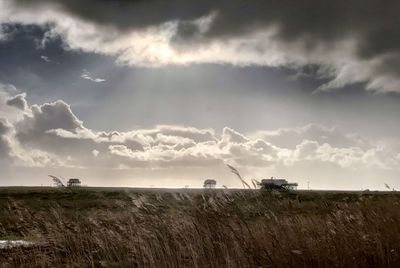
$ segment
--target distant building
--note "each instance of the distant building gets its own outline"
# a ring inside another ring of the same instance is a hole
[[[206,179],[204,182],[204,183],[203,187],[207,189],[211,189],[216,187],[216,180],[210,179]]]
[[[262,189],[273,190],[294,190],[297,188],[298,184],[296,183],[291,183],[289,182],[285,179],[277,179],[272,177],[269,179],[262,179],[260,185]]]
[[[67,185],[69,187],[80,187],[81,185],[81,181],[77,178],[72,178],[68,180]]]

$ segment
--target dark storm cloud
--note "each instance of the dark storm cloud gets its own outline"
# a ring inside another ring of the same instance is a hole
[[[86,20],[101,24],[114,26],[122,30],[152,26],[172,20],[179,20],[181,23],[176,37],[182,41],[190,41],[199,29],[189,21],[215,12],[215,17],[208,30],[202,33],[205,40],[236,36],[259,30],[271,26],[276,26],[279,30],[275,37],[286,42],[292,42],[303,39],[305,46],[311,49],[321,42],[329,43],[348,38],[355,38],[359,40],[358,47],[358,56],[365,58],[371,58],[377,55],[400,51],[400,17],[397,12],[400,8],[400,2],[395,0],[381,1],[374,0],[330,1],[308,0],[297,1],[283,0],[255,0],[251,1],[233,0],[229,1],[221,0],[205,0],[201,1],[181,0],[171,0],[167,1],[155,0],[134,0],[130,1],[90,0],[86,1],[72,0],[42,0],[33,2],[28,0],[15,0],[19,5],[27,7],[40,7],[40,3],[45,4],[58,4],[65,10]]]
[[[367,60],[380,56],[391,55],[386,59],[382,59],[378,69],[383,72],[390,72],[399,75],[400,68],[393,68],[392,62],[398,62],[400,58],[400,17],[397,12],[400,8],[400,1],[357,0],[349,1],[344,0],[334,1],[304,0],[300,1],[279,0],[275,1],[211,1],[216,3],[210,5],[216,14],[208,30],[202,34],[200,38],[192,38],[198,36],[194,25],[188,26],[188,22],[181,22],[175,40],[185,43],[190,43],[192,39],[196,42],[207,42],[217,39],[222,39],[236,37],[252,32],[261,31],[269,27],[277,27],[277,31],[274,38],[284,43],[295,43],[307,51],[311,51],[322,45],[334,49],[335,43],[350,39],[355,39],[357,56],[362,59]]]
[[[159,66],[171,64],[210,63],[227,63],[241,66],[245,65],[282,66],[298,69],[308,65],[317,65],[323,77],[331,79],[319,89],[341,88],[348,84],[365,82],[365,89],[381,92],[400,92],[400,69],[396,66],[400,59],[400,17],[397,13],[400,8],[400,2],[393,0],[383,2],[375,0],[331,1],[307,0],[298,1],[282,0],[230,0],[205,0],[201,1],[187,0],[106,1],[50,0],[29,1],[25,0],[0,0],[0,4],[8,3],[9,12],[5,11],[5,18],[21,22],[53,25],[69,48],[116,56],[118,63],[134,66]]]
[[[89,20],[101,24],[115,26],[121,30],[126,30],[134,28],[146,27],[152,25],[156,25],[168,21],[176,19],[183,20],[188,20],[199,17],[209,12],[211,7],[209,1],[198,1],[176,0],[171,1],[147,0],[88,0],[84,1],[78,0],[40,0],[36,1],[24,0],[16,0],[15,2],[24,7],[31,8],[41,8],[43,4],[53,4],[58,5],[64,10],[86,20]]]

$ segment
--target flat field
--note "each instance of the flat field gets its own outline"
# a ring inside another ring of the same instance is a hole
[[[350,192],[300,191],[287,193],[256,190],[151,189],[123,188],[83,188],[74,190],[38,187],[0,188],[0,241],[27,240],[28,244],[17,244],[0,247],[0,267],[298,267],[400,267],[400,194],[393,192]]]

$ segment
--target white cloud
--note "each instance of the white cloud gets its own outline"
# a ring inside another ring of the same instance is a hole
[[[285,129],[274,131],[260,131],[247,136],[227,127],[222,130],[221,134],[211,129],[199,129],[191,127],[161,125],[151,129],[139,129],[127,132],[99,132],[86,128],[83,123],[73,113],[69,105],[62,101],[31,106],[31,114],[24,114],[23,118],[13,123],[13,127],[15,143],[26,150],[38,150],[59,157],[61,163],[68,163],[77,166],[88,167],[100,165],[114,169],[122,163],[127,167],[161,167],[219,165],[224,162],[239,166],[250,167],[267,167],[282,164],[289,166],[296,162],[306,161],[323,162],[328,162],[343,168],[361,168],[365,166],[371,166],[388,169],[398,167],[398,156],[387,146],[371,142],[354,134],[346,134],[335,128],[329,128],[318,125],[309,125],[301,128]],[[25,100],[25,95],[20,95],[21,99]]]
[[[16,141],[23,147],[35,150],[39,150],[59,157],[60,161],[72,165],[89,167],[99,165],[115,168],[122,163],[127,167],[160,167],[218,165],[224,162],[239,166],[250,167],[266,167],[281,164],[288,166],[300,161],[328,162],[343,168],[360,168],[364,166],[373,166],[379,168],[396,168],[398,164],[398,156],[391,151],[378,145],[373,146],[364,139],[353,134],[345,134],[334,128],[328,128],[317,125],[311,125],[295,129],[283,129],[273,132],[259,132],[248,137],[230,128],[224,128],[220,134],[213,130],[178,126],[159,126],[152,129],[140,129],[128,132],[97,132],[86,128],[83,124],[73,113],[69,105],[62,101],[32,106],[32,113],[14,124]]]
[[[94,149],[93,151],[92,149],[92,153],[94,157],[97,157],[98,156],[100,152],[98,150]]]
[[[0,114],[0,154],[0,165],[17,169],[23,167],[61,168],[93,170],[132,170],[165,170],[164,175],[170,177],[179,169],[197,170],[198,174],[207,174],[208,170],[219,170],[227,163],[236,166],[250,176],[259,176],[262,169],[285,174],[290,170],[297,170],[300,174],[312,174],[323,167],[338,174],[362,174],[368,170],[373,174],[388,171],[398,175],[400,169],[399,140],[371,141],[357,135],[344,133],[337,128],[330,128],[319,125],[310,125],[299,128],[266,131],[244,134],[227,127],[219,131],[211,129],[200,129],[192,127],[160,125],[149,129],[138,129],[124,132],[116,131],[106,132],[89,129],[73,112],[68,104],[62,101],[31,105],[29,114],[17,109],[13,109],[23,114],[14,120],[7,120],[3,113]],[[25,102],[25,95],[20,95]],[[4,101],[11,98],[7,96]]]
[[[107,80],[100,78],[95,78],[91,76],[93,75],[89,72],[85,70],[84,70],[82,74],[81,73],[81,78],[94,82],[99,83],[104,82]]]
[[[53,62],[52,59],[51,61],[49,57],[42,55],[39,57],[44,61],[48,63],[52,63]]]

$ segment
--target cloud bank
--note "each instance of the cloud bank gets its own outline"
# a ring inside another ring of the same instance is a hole
[[[390,171],[398,174],[400,167],[399,141],[371,141],[354,134],[346,134],[337,129],[313,124],[298,128],[284,129],[243,134],[226,126],[220,131],[183,126],[160,125],[149,129],[138,129],[124,132],[118,131],[105,132],[90,129],[74,114],[69,104],[60,100],[49,103],[29,105],[25,98],[26,94],[18,94],[14,96],[9,93],[3,93],[0,102],[12,109],[18,116],[0,119],[0,164],[18,168],[27,167],[118,170],[169,170],[171,174],[178,168],[211,170],[230,164],[245,170],[252,176],[257,176],[252,170],[264,169],[285,170],[301,165],[317,167],[329,165],[337,171],[362,172]],[[306,169],[303,173],[312,172]]]
[[[5,23],[37,24],[49,26],[50,30],[46,37],[61,36],[67,48],[116,56],[118,64],[153,66],[174,64],[215,63],[239,65],[258,65],[299,69],[312,65],[318,66],[316,76],[328,81],[320,86],[319,90],[327,90],[354,83],[365,83],[366,89],[376,92],[400,92],[400,74],[398,66],[400,62],[400,19],[396,11],[400,9],[399,1],[390,0],[383,3],[374,0],[334,1],[328,3],[315,0],[292,1],[286,0],[225,1],[221,0],[190,1],[186,0],[111,1],[43,0],[36,1],[20,0],[0,0],[0,22]]]

